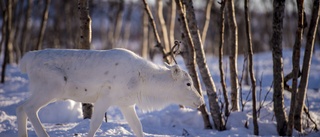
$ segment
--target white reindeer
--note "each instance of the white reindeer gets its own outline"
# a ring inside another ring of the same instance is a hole
[[[180,69],[177,65],[164,67],[156,65],[153,63],[144,59],[130,51],[123,49],[115,49],[103,51],[95,50],[67,50],[49,49],[45,50],[28,52],[21,60],[19,66],[22,72],[27,73],[29,78],[30,83],[29,87],[31,94],[30,98],[17,108],[18,130],[19,137],[27,137],[26,121],[28,117],[33,126],[38,137],[43,137],[48,136],[41,123],[38,117],[38,110],[52,102],[69,99],[80,102],[90,103],[94,103],[94,109],[90,125],[88,136],[92,137],[100,126],[105,112],[111,106],[118,106],[136,136],[143,136],[142,126],[135,111],[135,105],[144,110],[148,110],[160,109],[172,103],[180,104],[196,108],[203,103],[203,99],[196,90],[190,77],[186,72]]]

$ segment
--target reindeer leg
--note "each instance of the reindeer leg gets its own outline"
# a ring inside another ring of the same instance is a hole
[[[27,116],[23,107],[23,105],[19,106],[16,110],[17,119],[18,127],[18,137],[26,137],[28,136],[27,131]]]
[[[44,129],[39,119],[38,115],[38,111],[44,106],[45,106],[50,103],[53,99],[48,96],[40,94],[34,94],[36,95],[32,95],[30,99],[18,109],[22,110],[24,111],[19,112],[19,115],[17,116],[22,116],[18,124],[21,124],[20,128],[24,128],[21,126],[26,126],[26,122],[25,115],[27,115],[33,126],[38,137],[39,136],[44,137],[49,136],[45,130]],[[24,133],[22,133],[27,131],[22,130],[22,132],[18,134],[23,136]],[[23,113],[25,112],[25,114]]]
[[[135,106],[130,106],[128,107],[120,107],[121,111],[128,123],[130,127],[133,131],[137,137],[141,137],[145,136],[143,134],[142,127],[135,110]]]
[[[102,97],[101,98],[97,100],[94,104],[93,112],[90,124],[90,129],[88,133],[87,137],[93,137],[95,134],[98,128],[100,127],[103,120],[104,114],[104,112],[108,109],[109,105],[106,101],[107,99]]]

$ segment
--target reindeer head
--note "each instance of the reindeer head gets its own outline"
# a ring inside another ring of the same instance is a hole
[[[169,98],[175,103],[176,103],[190,107],[195,108],[197,108],[204,103],[204,101],[202,97],[195,88],[193,84],[193,82],[189,74],[183,70],[177,65],[169,66],[171,65],[166,64],[167,68],[170,70],[172,79],[170,81],[172,82],[168,85],[171,85],[171,89],[170,91],[172,92],[170,97]]]

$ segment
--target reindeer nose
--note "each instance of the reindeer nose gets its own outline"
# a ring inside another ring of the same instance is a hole
[[[202,97],[198,98],[197,102],[194,102],[194,107],[198,108],[205,103]]]

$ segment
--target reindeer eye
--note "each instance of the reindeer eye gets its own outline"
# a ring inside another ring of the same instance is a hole
[[[189,83],[185,84],[188,86],[191,86],[191,84]]]

